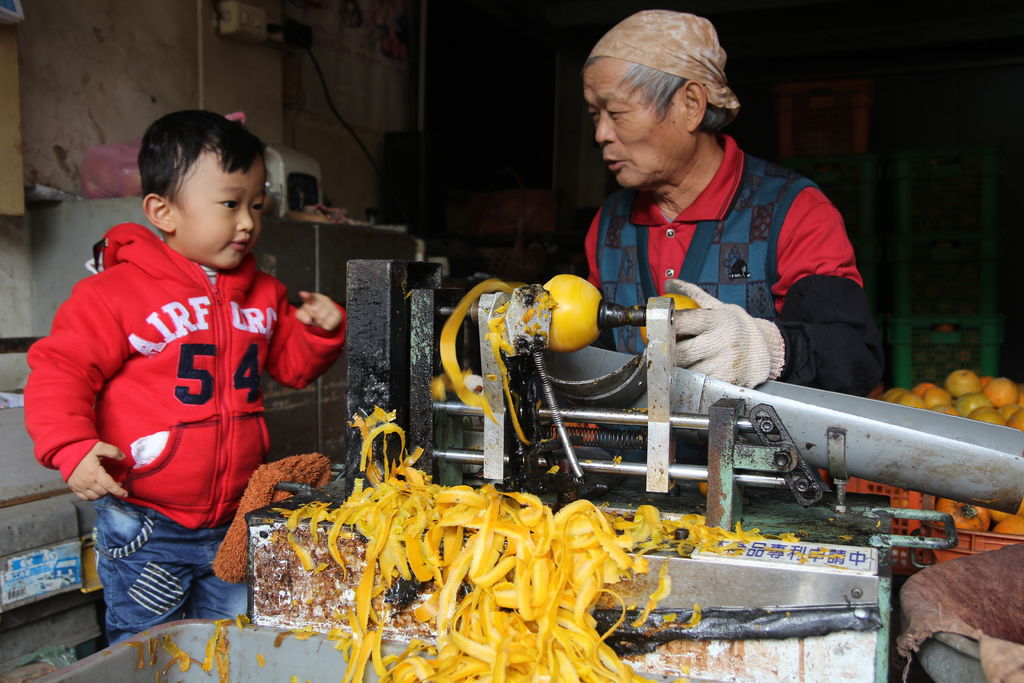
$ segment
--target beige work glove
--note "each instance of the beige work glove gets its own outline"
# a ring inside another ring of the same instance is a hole
[[[740,386],[752,387],[780,376],[784,361],[784,342],[778,327],[770,321],[753,317],[738,305],[724,303],[708,294],[696,285],[679,280],[666,280],[666,292],[691,296],[701,308],[675,312],[673,319],[677,342],[675,348],[675,365]]]

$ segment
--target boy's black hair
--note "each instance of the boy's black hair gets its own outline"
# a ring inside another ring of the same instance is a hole
[[[138,157],[143,197],[152,193],[174,201],[182,183],[203,152],[212,152],[220,160],[222,170],[229,173],[241,170],[246,173],[257,158],[263,158],[264,143],[241,124],[216,113],[202,110],[184,110],[165,115],[150,125],[144,135]]]

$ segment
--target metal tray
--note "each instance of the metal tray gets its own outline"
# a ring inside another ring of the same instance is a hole
[[[336,644],[317,632],[304,641],[290,635],[288,630],[250,625],[241,630],[232,624],[226,629],[229,646],[230,674],[221,679],[216,666],[207,673],[194,661],[186,672],[180,671],[172,656],[162,645],[164,636],[169,636],[173,644],[200,662],[204,660],[207,644],[216,630],[215,621],[195,619],[171,622],[143,632],[94,654],[48,676],[38,679],[38,683],[90,683],[101,680],[116,681],[120,683],[151,683],[165,680],[183,683],[191,681],[281,681],[296,680],[317,683],[324,681],[337,682],[345,676],[346,664],[341,652],[334,649]],[[404,650],[405,644],[397,641],[385,641],[381,648],[385,655],[398,654]],[[368,665],[364,681],[379,681],[372,667]],[[649,677],[653,680],[672,681],[670,677]],[[264,662],[261,667],[256,656],[261,654]],[[141,645],[144,656],[140,658],[140,649],[131,642]],[[155,660],[150,656],[151,646],[156,654]],[[166,668],[166,676],[157,675]]]

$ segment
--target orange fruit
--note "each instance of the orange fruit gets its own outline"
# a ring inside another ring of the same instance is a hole
[[[911,393],[923,398],[924,394],[927,390],[937,386],[931,382],[921,382],[916,385],[911,389]]]
[[[951,394],[944,388],[936,386],[932,386],[924,391],[922,397],[926,408],[930,408],[935,405],[951,405],[953,401]]]
[[[1003,426],[1007,423],[999,413],[997,409],[990,407],[981,407],[974,410],[967,416],[971,419],[986,422]]]
[[[883,393],[880,399],[887,402],[895,403],[902,395],[909,393],[907,389],[900,387],[893,387]]]
[[[959,416],[959,414],[953,406],[946,404],[941,404],[930,407],[929,410],[955,416]]]
[[[872,389],[868,394],[867,397],[873,399],[878,399],[884,392],[884,385],[882,382],[878,382]]]
[[[947,377],[944,383],[945,387],[953,397],[958,397],[964,394],[975,392],[979,392],[982,390],[980,379],[976,373],[967,369],[958,369],[951,372]]]
[[[1002,377],[998,377],[993,379],[984,386],[983,392],[990,400],[994,407],[998,408],[1006,404],[1017,403],[1019,396],[1019,390],[1017,384],[1008,378]]]
[[[999,412],[1003,417],[1003,418],[1008,420],[1013,414],[1022,409],[1021,405],[1017,403],[1010,403],[998,407]]]
[[[903,394],[894,402],[898,404],[910,407],[924,409],[926,406],[923,400],[919,396],[909,392]]]
[[[935,510],[949,514],[954,519],[955,528],[976,531],[987,531],[990,523],[990,517],[986,509],[946,498],[937,498],[935,504]]]
[[[983,407],[992,407],[991,401],[981,392],[971,392],[960,395],[956,400],[954,406],[960,416],[969,416],[975,409]]]
[[[996,524],[992,530],[997,533],[1016,535],[1024,535],[1024,517],[1017,515],[1011,515]]]
[[[1012,427],[1024,431],[1024,410],[1019,410],[1012,415],[1006,422],[1006,426]]]
[[[705,480],[698,483],[698,490],[706,499],[708,490],[708,484]]]
[[[992,509],[986,508],[990,516],[991,521],[993,524],[997,524],[1001,522],[1007,518],[1014,516],[1012,513],[1008,513]]]
[[[662,296],[672,299],[674,310],[696,309],[701,307],[696,301],[690,297],[685,295],[674,293],[667,293]],[[646,326],[640,328],[640,336],[645,346],[648,342],[646,331]]]
[[[982,388],[983,390],[993,378],[990,376],[982,376],[978,378]]]

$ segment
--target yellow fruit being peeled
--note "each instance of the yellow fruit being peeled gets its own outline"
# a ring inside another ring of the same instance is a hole
[[[954,404],[958,414],[965,417],[970,415],[974,410],[984,407],[992,407],[991,401],[981,392],[970,392],[959,396]]]
[[[965,394],[975,392],[981,392],[982,388],[981,381],[976,373],[967,369],[959,369],[951,372],[947,377],[945,381],[945,387],[953,397],[959,397]]]
[[[667,293],[662,296],[672,299],[674,310],[680,310],[701,308],[695,300],[688,296],[675,293]],[[646,331],[646,327],[641,327],[640,332],[641,339],[646,346],[648,342]]]
[[[598,308],[602,297],[600,291],[590,282],[577,276],[568,274],[559,274],[550,279],[544,286],[550,294],[556,305],[552,312],[549,347],[554,352],[569,352],[581,349],[591,344],[600,335],[597,323]]]

